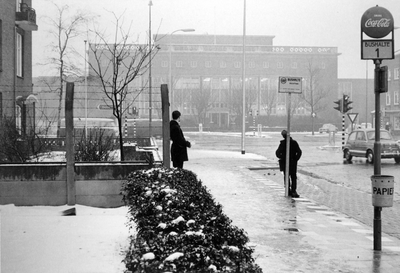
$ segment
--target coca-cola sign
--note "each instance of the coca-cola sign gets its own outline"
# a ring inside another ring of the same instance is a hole
[[[364,13],[361,19],[361,28],[364,33],[369,36],[373,38],[382,38],[388,35],[392,30],[393,32],[394,22],[392,14],[386,9],[382,7],[377,6],[369,9]]]

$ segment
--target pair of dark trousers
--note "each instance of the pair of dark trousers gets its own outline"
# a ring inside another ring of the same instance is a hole
[[[291,192],[293,192],[297,190],[297,162],[291,162],[289,166],[289,188]],[[285,168],[284,173],[284,178],[286,175]]]
[[[289,172],[289,188],[290,192],[296,191],[297,189],[297,175],[298,174]],[[284,171],[284,180],[286,175]],[[285,179],[284,181],[286,181]]]
[[[183,167],[183,163],[185,162],[181,161],[173,161],[173,167],[180,168],[182,169]]]

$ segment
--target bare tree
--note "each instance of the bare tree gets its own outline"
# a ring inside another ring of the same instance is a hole
[[[329,92],[329,88],[323,87],[323,77],[320,69],[314,61],[314,59],[308,59],[306,66],[306,79],[301,96],[306,105],[305,106],[309,109],[311,113],[316,113],[322,110],[327,106],[324,100]],[[314,134],[314,117],[310,116],[312,120],[312,134]]]
[[[60,6],[53,2],[52,3],[57,11],[55,17],[44,16],[45,21],[51,26],[50,33],[54,38],[54,42],[50,43],[51,52],[55,53],[54,56],[49,57],[50,64],[53,65],[58,72],[59,78],[59,85],[58,89],[59,93],[59,101],[57,117],[57,137],[59,134],[61,123],[61,115],[62,103],[64,84],[67,78],[81,74],[81,70],[75,60],[79,59],[75,49],[71,44],[71,41],[84,33],[84,27],[86,24],[92,17],[86,13],[81,11],[70,11],[68,5],[64,5]]]
[[[257,93],[258,93],[256,85],[250,83],[246,84],[245,97],[245,108],[243,112],[243,90],[241,82],[237,82],[232,84],[230,97],[229,102],[229,107],[232,114],[236,122],[238,117],[242,117],[243,113],[245,115],[251,110],[253,105],[257,102]]]
[[[122,25],[121,18],[114,14],[115,20],[115,30],[112,43],[109,42],[104,33],[96,30],[94,32],[96,39],[96,43],[89,45],[89,51],[94,57],[94,62],[89,62],[89,66],[99,81],[101,90],[103,91],[106,97],[104,102],[113,110],[113,116],[117,119],[119,132],[119,140],[120,144],[121,160],[124,160],[122,125],[122,119],[128,107],[123,108],[124,102],[127,97],[129,84],[137,78],[146,73],[149,67],[150,56],[154,57],[156,51],[159,47],[153,44],[151,49],[147,45],[139,44],[136,42],[130,42],[130,27],[126,33]],[[137,90],[137,95],[134,99],[146,88],[142,86],[141,90]]]
[[[276,107],[277,98],[278,94],[277,86],[271,82],[271,79],[270,79],[260,86],[264,87],[261,89],[260,102],[261,108],[265,109],[266,115],[267,113],[267,121],[269,122],[272,112],[273,108]]]
[[[193,106],[196,110],[198,123],[205,123],[206,115],[211,106],[214,101],[212,97],[211,90],[212,89],[208,89],[200,88],[199,90],[195,89],[191,90],[188,90],[188,93],[191,94],[191,100],[190,100]]]

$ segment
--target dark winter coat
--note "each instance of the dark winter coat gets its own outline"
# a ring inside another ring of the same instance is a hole
[[[175,162],[179,162],[188,161],[187,147],[190,147],[190,142],[185,140],[185,138],[178,122],[174,120],[170,120],[170,138],[173,142],[171,146],[171,161]]]
[[[297,163],[299,159],[300,159],[302,155],[302,151],[299,146],[297,142],[290,137],[290,152],[289,157],[290,161],[289,168],[290,168],[289,173],[295,172],[297,169]],[[279,161],[280,171],[285,171],[286,161],[286,139],[282,140],[281,140],[278,148],[276,151],[276,156],[278,157]]]

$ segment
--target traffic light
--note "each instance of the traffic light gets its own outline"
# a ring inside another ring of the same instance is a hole
[[[379,85],[377,89],[379,90],[379,93],[383,93],[388,92],[388,67],[386,66],[382,66],[379,70],[379,78],[377,82]]]
[[[349,105],[354,102],[350,101],[350,97],[347,95],[343,95],[343,113],[346,113],[352,109],[353,109],[353,108],[349,106]]]
[[[338,105],[337,106],[333,108],[339,111],[340,112],[342,112],[342,99],[338,99],[340,100],[333,102]]]
[[[136,116],[137,114],[138,116],[138,112],[136,107],[135,106],[131,106],[131,114]]]

